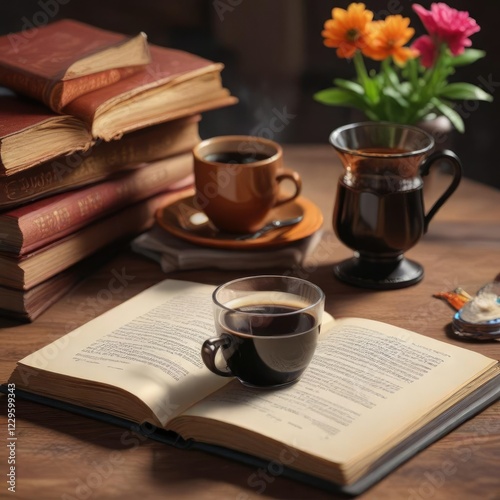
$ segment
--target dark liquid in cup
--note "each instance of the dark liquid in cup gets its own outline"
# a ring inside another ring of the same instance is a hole
[[[212,162],[238,164],[245,164],[252,163],[264,160],[270,156],[262,153],[253,152],[249,153],[231,152],[221,152],[219,153],[212,153],[205,156],[205,160]]]
[[[372,190],[363,188],[357,189],[347,186],[341,179],[338,184],[336,201],[333,218],[333,225],[340,240],[349,247],[362,253],[372,253],[392,255],[401,253],[414,246],[423,234],[424,222],[422,191],[421,187],[414,189],[407,189],[391,190],[389,185],[386,189]]]
[[[304,312],[299,314],[280,316],[275,315],[299,310],[295,307],[268,305],[263,304],[242,307],[236,310],[260,314],[251,319],[250,328],[248,321],[243,322],[240,316],[236,313],[228,312],[224,314],[219,325],[219,334],[228,336],[229,344],[222,351],[228,367],[233,373],[243,381],[256,386],[265,386],[280,385],[292,382],[298,378],[308,365],[314,353],[319,332],[319,326],[314,326],[317,322],[311,314]],[[280,336],[297,334],[285,341]],[[252,335],[238,335],[238,333],[247,333],[251,329]]]
[[[364,153],[368,153],[378,155],[397,155],[410,153],[410,150],[405,149],[401,148],[391,147],[372,147],[370,148],[361,148],[358,150],[361,154]]]

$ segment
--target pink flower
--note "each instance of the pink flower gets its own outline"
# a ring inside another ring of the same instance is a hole
[[[465,47],[469,47],[472,43],[469,37],[481,29],[474,19],[470,17],[468,11],[459,11],[450,7],[444,3],[439,2],[431,4],[431,11],[427,10],[419,4],[414,4],[413,9],[417,13],[428,32],[430,36],[421,41],[422,36],[414,43],[417,44],[416,49],[421,51],[421,54],[426,54],[426,59],[430,53],[430,44],[434,45],[434,53],[436,50],[436,46],[444,42],[449,48],[453,55],[459,55],[464,51]]]
[[[423,35],[415,40],[412,45],[411,48],[417,50],[420,56],[420,61],[425,68],[429,68],[433,66],[438,54],[438,50],[431,37],[427,35]]]

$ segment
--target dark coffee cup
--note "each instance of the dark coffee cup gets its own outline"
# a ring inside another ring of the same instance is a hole
[[[235,280],[218,287],[213,294],[213,301],[215,326],[218,337],[206,340],[202,348],[202,358],[206,366],[217,375],[237,377],[243,384],[254,387],[278,387],[296,382],[308,366],[316,347],[324,306],[324,295],[320,288],[310,282],[298,278],[278,276],[257,276]],[[216,356],[219,351],[226,363],[226,368],[219,368],[216,363]]]

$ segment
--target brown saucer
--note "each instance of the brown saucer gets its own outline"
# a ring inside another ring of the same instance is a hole
[[[156,220],[160,227],[171,234],[195,244],[218,248],[241,249],[282,246],[309,236],[319,229],[323,222],[323,216],[321,210],[313,203],[307,199],[300,196],[291,202],[271,210],[263,225],[275,219],[283,219],[303,215],[302,221],[293,226],[273,230],[257,238],[249,240],[237,240],[238,234],[225,233],[217,229],[194,205],[194,196],[190,195],[159,209],[156,213]]]

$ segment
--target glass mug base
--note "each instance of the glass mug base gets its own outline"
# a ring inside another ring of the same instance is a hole
[[[403,288],[413,285],[422,280],[424,273],[423,268],[421,265],[402,256],[396,258],[392,260],[382,259],[365,259],[360,256],[354,256],[335,265],[333,270],[336,277],[340,280],[349,284],[365,288],[379,289],[383,290]]]
[[[238,377],[236,377],[240,382],[240,383],[246,387],[253,389],[266,390],[270,390],[287,387],[296,383],[300,380],[300,377],[294,379],[286,382],[277,384],[269,385],[258,385],[247,382],[243,380]]]

